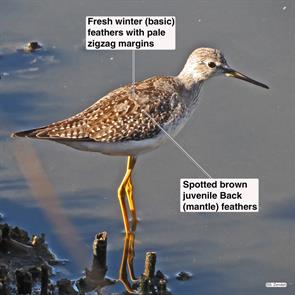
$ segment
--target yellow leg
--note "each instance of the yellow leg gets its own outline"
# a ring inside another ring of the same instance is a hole
[[[128,256],[127,261],[130,277],[133,282],[137,281],[137,278],[135,277],[133,263],[135,254],[134,247],[135,238],[134,234],[136,230],[137,224],[137,220],[135,204],[133,196],[133,187],[131,175],[130,176],[126,185],[126,192],[130,211],[132,218],[132,233],[130,233],[129,243]]]
[[[134,247],[135,237],[135,233],[130,233],[129,242],[128,256],[127,261],[130,277],[131,281],[135,282],[139,281],[138,280],[135,275],[134,270],[134,260],[135,254]]]
[[[131,175],[130,176],[127,182],[126,187],[126,191],[129,207],[132,219],[132,231],[136,231],[137,224],[137,220],[135,204],[133,196],[133,185]]]
[[[134,274],[133,261],[135,255],[134,252],[134,239],[135,241],[134,233],[136,229],[137,221],[136,214],[136,210],[133,195],[133,186],[131,177],[132,175],[132,171],[134,167],[136,162],[136,158],[132,156],[128,156],[126,172],[124,177],[118,189],[118,197],[122,213],[125,231],[125,236],[124,247],[120,269],[119,275],[119,279],[123,284],[128,292],[134,293],[128,280],[127,271],[127,264],[129,271],[130,277],[133,282],[137,279]],[[127,197],[129,208],[132,218],[132,232],[130,232],[127,209],[125,199]]]
[[[125,231],[126,234],[129,233],[130,229],[128,218],[128,216],[125,199],[125,193],[127,196],[126,189],[127,183],[128,183],[132,173],[136,160],[136,158],[132,156],[128,156],[126,173],[118,189],[118,197],[122,213]],[[134,213],[135,211],[134,202],[132,197],[131,203]],[[131,186],[131,192],[133,191],[132,187],[132,183]],[[128,198],[129,205],[130,207],[129,196]]]

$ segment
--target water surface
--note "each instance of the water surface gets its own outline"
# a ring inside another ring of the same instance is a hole
[[[49,244],[59,257],[71,259],[63,271],[73,278],[79,276],[82,271],[62,239],[60,233],[32,193],[16,160],[13,140],[8,137],[12,131],[36,127],[64,118],[83,109],[110,90],[131,81],[131,51],[108,51],[88,52],[83,49],[85,15],[175,15],[177,19],[177,42],[175,51],[144,51],[136,53],[136,80],[157,74],[178,74],[191,50],[200,46],[209,46],[221,49],[233,67],[270,86],[270,91],[233,79],[217,78],[206,83],[201,94],[202,101],[196,115],[177,137],[177,141],[214,177],[256,177],[260,179],[260,212],[251,214],[180,214],[179,209],[179,178],[204,176],[172,143],[140,158],[135,170],[135,189],[138,212],[141,219],[137,233],[135,268],[139,274],[143,269],[144,252],[151,250],[158,252],[158,268],[170,277],[168,284],[174,294],[294,294],[295,263],[294,258],[294,223],[295,215],[294,170],[295,146],[294,133],[295,104],[293,87],[294,83],[294,4],[292,0],[280,1],[271,0],[255,1],[250,0],[182,1],[93,1],[39,1],[29,0],[25,2],[1,0],[1,48],[14,43],[37,40],[44,44],[44,51],[38,55],[52,58],[38,60],[37,66],[29,57],[3,52],[0,58],[0,73],[9,73],[1,78],[0,113],[1,130],[0,137],[0,211],[4,213],[7,221],[24,227],[33,233],[46,232]],[[33,142],[33,147],[58,198],[62,215],[73,225],[80,246],[86,249],[85,266],[91,259],[91,243],[95,233],[105,230],[109,232],[109,276],[117,277],[123,244],[122,223],[116,192],[124,171],[125,159],[80,152],[51,142]],[[264,287],[266,281],[282,281],[290,283],[287,289],[270,290]],[[183,282],[175,280],[175,273],[184,270],[194,273],[191,280]],[[16,70],[37,67],[37,71],[28,71],[20,75]],[[106,294],[123,290],[121,286],[106,290]],[[27,140],[17,140],[24,148],[31,143]]]

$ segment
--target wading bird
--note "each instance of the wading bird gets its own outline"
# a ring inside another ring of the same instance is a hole
[[[210,48],[198,48],[192,52],[181,72],[176,76],[155,76],[142,81],[127,85],[114,90],[107,94],[83,111],[69,118],[39,128],[13,133],[12,137],[27,137],[58,142],[79,150],[97,152],[114,156],[128,156],[127,167],[125,175],[118,189],[118,195],[126,234],[136,229],[137,219],[133,195],[132,172],[139,154],[153,150],[169,139],[169,136],[175,136],[188,120],[196,108],[200,89],[204,81],[214,76],[223,75],[240,79],[262,87],[269,88],[264,84],[256,81],[231,68],[223,55],[219,50]],[[132,220],[132,227],[130,227],[126,203],[127,199]]]

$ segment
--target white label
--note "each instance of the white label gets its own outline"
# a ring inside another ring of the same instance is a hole
[[[287,282],[266,282],[265,285],[265,287],[270,288],[286,288],[287,286]]]
[[[89,50],[175,50],[175,36],[176,18],[173,16],[86,16],[86,49]]]
[[[180,211],[183,212],[259,212],[259,180],[250,178],[244,179],[233,178],[233,179],[226,178],[220,179],[205,179],[203,178],[199,179],[188,178],[180,180]]]

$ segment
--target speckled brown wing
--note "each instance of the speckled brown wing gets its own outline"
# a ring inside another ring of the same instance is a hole
[[[121,87],[109,93],[84,111],[72,117],[49,125],[44,127],[14,134],[17,136],[25,136],[43,139],[53,139],[81,140],[105,142],[119,142],[129,140],[139,140],[152,137],[161,131],[157,124],[163,125],[177,116],[182,107],[181,102],[177,99],[181,86],[177,79],[173,77],[156,76],[143,81]]]

